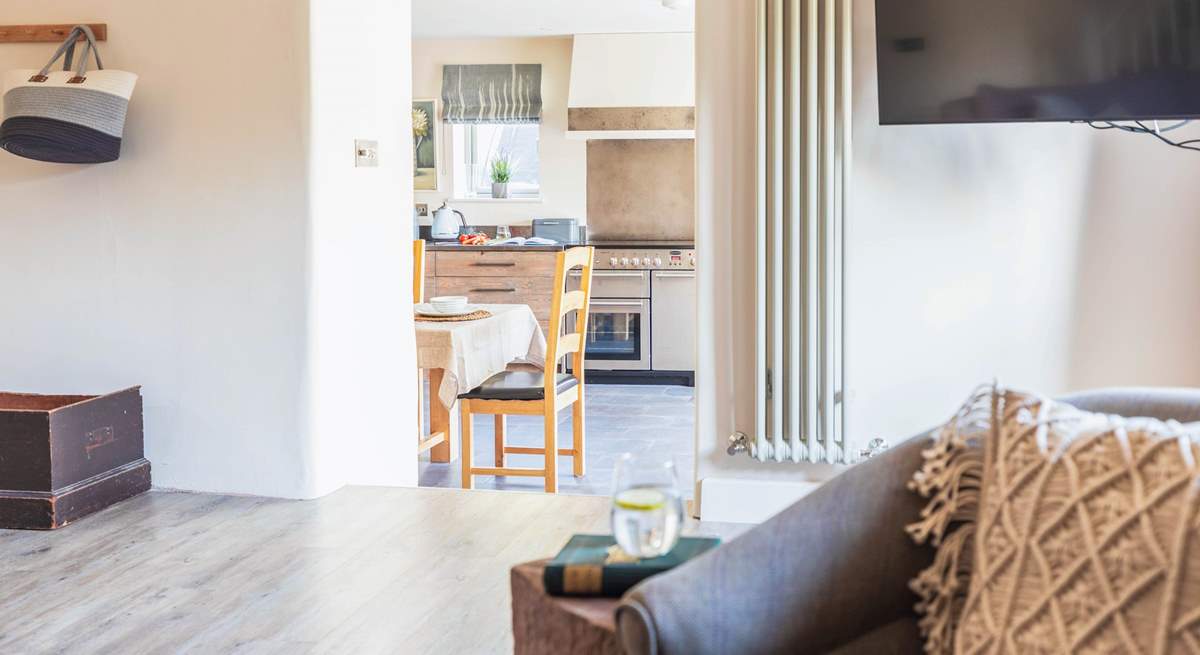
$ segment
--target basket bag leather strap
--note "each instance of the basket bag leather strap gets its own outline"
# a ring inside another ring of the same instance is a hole
[[[76,42],[81,34],[86,40],[82,53],[75,70],[75,76],[68,81],[68,83],[82,83],[86,78],[87,62],[89,55],[94,57],[97,70],[103,70],[103,66],[93,31],[86,25],[77,25],[71,31],[66,40],[60,45],[46,65],[34,76],[30,78],[30,82],[38,83],[47,81],[49,71],[57,60],[65,55],[63,70],[68,72],[74,59]]]

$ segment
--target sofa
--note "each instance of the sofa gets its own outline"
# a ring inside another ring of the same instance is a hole
[[[909,580],[933,561],[933,547],[914,545],[903,528],[914,521],[926,501],[907,488],[908,481],[923,462],[921,452],[929,442],[927,434],[909,440],[841,474],[784,511],[727,544],[668,573],[647,580],[628,592],[616,610],[618,638],[627,652],[634,655],[818,653],[890,655],[923,653]],[[1200,389],[1125,388],[1094,391],[1065,396],[1062,400],[1088,411],[1189,422],[1200,420]]]

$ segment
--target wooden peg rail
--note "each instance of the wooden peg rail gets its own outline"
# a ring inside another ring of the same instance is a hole
[[[14,25],[0,25],[0,43],[27,43],[60,42],[66,38],[70,31],[78,23],[68,24]],[[88,23],[98,41],[106,41],[107,33],[107,25],[102,23],[96,24]]]

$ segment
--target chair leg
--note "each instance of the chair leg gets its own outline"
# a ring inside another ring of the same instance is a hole
[[[580,388],[579,397],[572,406],[573,420],[572,424],[573,446],[574,453],[573,458],[573,473],[576,478],[585,476],[585,422],[583,389]]]
[[[460,486],[464,489],[473,489],[472,460],[473,451],[472,444],[472,418],[469,400],[463,399],[459,401],[461,406],[461,424],[460,428],[461,442],[460,454],[462,478]]]
[[[496,414],[494,417],[495,466],[502,469],[505,465],[506,429],[506,416],[502,414]]]
[[[552,397],[546,404],[544,416],[544,431],[545,443],[544,447],[545,469],[545,492],[550,493],[557,493],[558,488],[557,445],[557,413],[554,408],[554,401]]]

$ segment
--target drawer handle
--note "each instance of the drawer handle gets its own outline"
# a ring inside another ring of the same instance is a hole
[[[642,307],[642,301],[622,301],[600,300],[591,300],[591,305],[595,306],[614,307]]]
[[[469,290],[470,293],[516,293],[518,289],[512,288],[477,288]]]
[[[517,262],[478,262],[473,264],[474,266],[485,267],[515,267]]]

